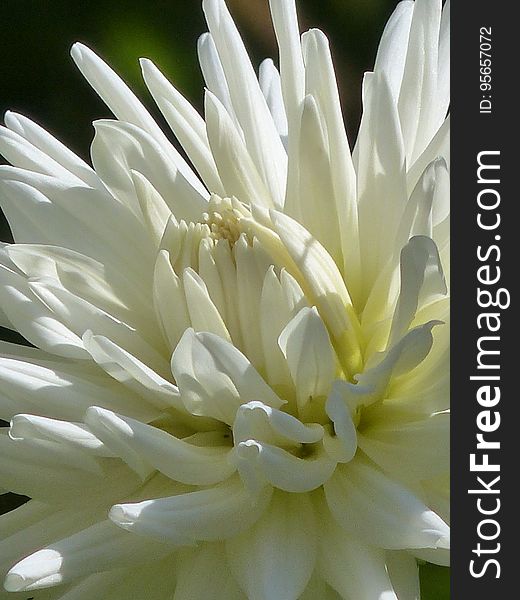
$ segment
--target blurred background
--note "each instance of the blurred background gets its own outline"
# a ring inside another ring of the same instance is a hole
[[[206,30],[200,0],[84,0],[80,2],[69,0],[1,0],[0,71],[0,111],[13,110],[28,116],[41,124],[83,158],[89,160],[89,147],[93,134],[91,121],[111,115],[76,69],[69,55],[69,49],[74,41],[83,41],[103,57],[132,88],[163,126],[164,124],[142,82],[138,62],[140,56],[149,57],[188,99],[201,111],[203,96],[203,82],[197,62],[196,39]],[[331,43],[349,137],[354,142],[360,118],[361,81],[364,72],[372,68],[384,24],[397,4],[396,0],[298,0],[301,31],[315,26],[326,32]],[[277,57],[275,38],[269,15],[267,0],[228,0],[228,4],[242,33],[256,67],[265,57]],[[421,569],[424,589],[423,600],[443,600],[449,597],[448,569],[429,566]],[[0,497],[0,514],[22,502],[23,498],[8,494]],[[0,214],[0,240],[11,242],[9,228]],[[11,332],[1,329],[0,338],[18,342],[23,341]]]

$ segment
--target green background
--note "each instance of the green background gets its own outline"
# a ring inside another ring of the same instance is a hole
[[[137,61],[140,56],[150,57],[176,86],[200,109],[202,102],[203,83],[196,57],[196,39],[206,29],[199,0],[124,1],[120,0],[3,0],[1,5],[0,66],[0,111],[16,110],[42,124],[77,153],[87,159],[89,146],[93,133],[90,121],[110,114],[75,69],[68,52],[72,43],[79,40],[90,46],[111,64],[141,98],[161,124],[165,124],[144,89]],[[353,142],[359,124],[361,79],[364,72],[371,69],[383,27],[396,4],[396,0],[298,0],[301,30],[317,26],[326,32],[331,42],[349,136]],[[274,34],[269,20],[267,0],[227,0],[256,65],[267,56],[276,57]],[[424,564],[420,569],[424,600],[445,600],[449,598],[449,569]],[[0,514],[20,502],[20,498],[8,495],[0,497]],[[9,231],[4,221],[0,219],[0,239],[9,241]],[[2,338],[16,339],[11,333],[2,331]]]

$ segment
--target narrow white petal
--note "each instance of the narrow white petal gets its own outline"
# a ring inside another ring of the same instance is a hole
[[[294,207],[288,198],[283,211],[297,220],[309,230],[327,250],[338,265],[343,266],[343,260],[341,244],[341,230],[335,201],[329,152],[329,147],[316,100],[312,95],[307,95],[303,103],[299,143],[299,159],[300,171],[298,192],[295,196]]]
[[[76,42],[71,49],[71,55],[82,74],[118,119],[134,125],[149,133],[172,159],[187,182],[201,193],[204,189],[199,180],[186,162],[166,137],[160,128],[142,104],[115,72],[91,50],[82,44]]]
[[[450,0],[446,0],[442,12],[439,36],[438,67],[438,75],[436,104],[438,108],[438,113],[439,125],[444,120],[450,101]]]
[[[380,397],[385,391],[391,378],[399,376],[410,371],[423,361],[429,353],[433,343],[432,328],[442,323],[438,321],[432,321],[411,330],[385,353],[381,353],[372,357],[373,362],[377,363],[374,367],[369,363],[366,371],[356,376],[357,381],[366,388],[371,389],[375,397]]]
[[[264,514],[251,529],[239,536],[227,541],[226,546],[228,560],[233,573],[250,600],[264,600],[268,598],[277,598],[287,600],[297,600],[305,588],[313,572],[317,547],[316,521],[313,508],[308,496],[298,496],[275,492],[270,505]]]
[[[387,570],[399,600],[420,600],[420,589],[419,570],[417,562],[415,558],[406,552],[390,551],[386,551],[386,562]]]
[[[267,376],[272,385],[278,385],[291,386],[291,379],[289,369],[278,344],[278,339],[283,329],[296,313],[295,306],[284,292],[282,284],[275,273],[274,267],[271,266],[265,276],[261,294],[260,311],[261,337]]]
[[[259,73],[259,83],[263,94],[267,103],[276,127],[285,148],[287,149],[288,123],[282,93],[281,80],[279,72],[271,59],[266,59],[260,64]]]
[[[80,337],[63,324],[32,291],[24,278],[0,265],[0,306],[10,322],[25,338],[35,345],[56,355],[71,358],[87,359],[88,357]]]
[[[405,0],[398,3],[386,25],[380,41],[374,69],[374,71],[380,71],[384,72],[389,84],[392,96],[397,103],[399,97],[403,76],[411,24],[414,11],[414,2],[410,0]]]
[[[370,84],[369,100],[364,100],[364,109],[357,142],[358,158],[358,170],[360,249],[363,271],[364,295],[365,299],[386,261],[395,251],[394,242],[407,200],[405,158],[403,142],[396,106],[384,73],[365,74]]]
[[[415,0],[413,15],[410,30],[408,48],[399,100],[399,116],[402,128],[407,160],[411,165],[428,144],[438,128],[439,124],[435,108],[437,101],[436,94],[438,65],[439,35],[442,4],[441,0]]]
[[[288,216],[272,211],[273,222],[276,230],[287,250],[299,269],[310,292],[310,296],[317,306],[320,314],[332,335],[333,342],[345,351],[339,352],[339,356],[346,356],[346,367],[349,372],[354,373],[359,369],[360,355],[358,344],[357,331],[359,324],[355,315],[347,289],[338,269],[330,256],[314,237],[299,224]]]
[[[236,267],[236,299],[238,307],[238,315],[242,336],[244,352],[257,370],[264,373],[264,354],[262,350],[262,332],[259,318],[262,288],[266,273],[271,261],[261,245],[255,239],[252,248],[243,235],[234,246],[234,256]]]
[[[255,203],[268,207],[273,206],[271,197],[241,137],[227,112],[216,96],[207,90],[205,97],[205,110],[207,133],[211,149],[216,161],[219,175],[223,183],[227,195],[232,195],[247,203]]]
[[[302,41],[305,60],[307,93],[311,94],[316,98],[326,129],[329,150],[330,174],[334,192],[334,198],[341,238],[341,246],[344,263],[340,265],[349,289],[354,296],[358,293],[360,272],[359,250],[356,244],[352,244],[350,240],[358,238],[357,193],[356,175],[344,124],[338,88],[328,40],[321,31],[314,29],[302,35]]]
[[[389,549],[424,548],[444,547],[449,537],[449,528],[439,516],[425,506],[422,501],[411,492],[386,476],[376,468],[358,459],[337,468],[333,477],[325,483],[325,492],[328,504],[335,518],[346,531],[376,546]]]
[[[319,512],[320,534],[320,542],[318,568],[325,580],[343,597],[354,598],[358,600],[398,600],[385,568],[385,552],[379,548],[368,546],[362,541],[348,535],[335,523],[328,512],[327,508],[323,506]]]
[[[14,166],[45,175],[52,176],[59,178],[71,185],[85,186],[84,182],[48,155],[43,151],[39,149],[13,130],[0,126],[0,154],[10,163]]]
[[[39,589],[59,584],[82,575],[155,560],[173,551],[170,546],[153,541],[146,540],[139,536],[134,536],[116,527],[109,520],[97,524],[68,538],[55,543],[35,553],[21,561],[10,570],[4,583],[5,588],[12,592]]]
[[[86,426],[81,423],[76,423],[28,414],[17,414],[11,421],[11,425],[9,434],[12,439],[20,439],[27,438],[48,440],[68,444],[74,447],[80,448],[102,456],[111,456],[112,454],[105,446],[102,441],[95,436]]]
[[[296,388],[298,405],[301,410],[305,410],[306,405],[321,396],[327,395],[336,370],[336,361],[328,333],[315,307],[311,308],[304,308],[289,322],[280,335],[279,340],[280,347],[286,359]]]
[[[325,452],[322,446],[312,448],[313,454],[305,458],[300,458],[277,446],[250,439],[240,443],[236,447],[234,460],[244,482],[252,491],[256,491],[268,482],[272,485],[287,492],[304,494],[318,488],[330,478],[336,466],[336,462]]]
[[[11,348],[2,348],[0,359],[0,381],[2,388],[0,395],[0,417],[9,421],[16,413],[30,413],[48,417],[73,421],[80,421],[85,411],[92,403],[125,413],[139,419],[150,420],[159,414],[157,409],[129,390],[123,389],[106,374],[90,367],[86,371],[82,364],[53,360],[49,360],[49,356],[37,350],[28,356],[24,355],[25,347],[12,346]]]
[[[16,243],[41,244],[59,246],[81,253],[120,272],[120,277],[135,278],[145,283],[149,278],[149,267],[153,249],[146,229],[131,211],[116,200],[106,191],[71,185],[58,178],[33,173],[12,167],[0,166],[0,204],[8,220]]]
[[[408,329],[420,307],[446,294],[447,288],[437,247],[431,238],[423,236],[414,236],[401,251],[401,263],[400,268],[401,278],[400,291],[393,319],[389,342],[389,348],[402,337]]]
[[[195,331],[205,331],[218,335],[229,342],[231,342],[231,338],[223,320],[218,310],[211,299],[204,281],[193,269],[185,269],[183,273],[183,282],[186,299],[186,303],[190,317],[191,325]]]
[[[90,332],[86,332],[83,337],[84,344],[95,361],[112,377],[135,391],[151,403],[161,409],[173,407],[183,411],[183,405],[180,400],[178,390],[174,385],[137,358],[104,336],[100,335],[94,335]],[[163,365],[163,373],[168,370],[167,366]]]
[[[127,205],[136,213],[140,213],[138,201],[132,179],[131,171],[135,170],[143,174],[157,190],[176,217],[190,221],[198,221],[209,196],[205,189],[195,188],[185,177],[161,146],[145,131],[131,124],[108,120],[95,121],[96,134],[91,147],[92,161],[103,182],[121,203]]]
[[[194,551],[185,551],[185,555],[181,558],[177,570],[177,583],[173,600],[246,600],[246,596],[242,592],[230,571],[224,545],[220,543],[207,542],[202,544]]]
[[[317,424],[305,424],[293,416],[257,401],[252,401],[239,407],[233,427],[233,437],[235,444],[250,439],[267,442],[282,446],[296,446],[300,444],[311,444],[319,442],[323,436],[323,427]]]
[[[359,444],[361,449],[386,472],[395,477],[413,478],[417,480],[432,477],[446,471],[449,464],[449,445],[446,441],[449,437],[449,414],[437,414],[423,420],[406,423],[377,421],[372,425],[362,430],[359,435]]]
[[[224,191],[209,145],[204,120],[185,98],[171,84],[150,60],[141,58],[140,62],[144,79],[153,97],[169,125],[210,192],[223,195]]]
[[[3,484],[15,493],[26,495],[38,500],[60,506],[66,506],[72,502],[79,504],[89,503],[93,506],[107,501],[107,497],[120,493],[127,494],[136,487],[138,481],[127,468],[124,473],[116,464],[103,463],[87,452],[62,444],[48,440],[26,439],[11,439],[3,433],[0,437],[0,445],[3,459],[0,465],[0,474]]]
[[[65,289],[116,316],[126,323],[135,322],[137,313],[142,311],[149,305],[149,296],[141,290],[136,289],[126,273],[120,273],[107,264],[103,264],[85,255],[61,246],[30,244],[14,244],[7,247],[6,252],[11,259],[28,278],[37,278],[48,277],[59,281]],[[149,318],[146,322],[148,327],[153,326]]]
[[[231,476],[235,469],[226,459],[231,447],[225,445],[227,432],[222,432],[220,446],[202,447],[193,445],[155,427],[140,422],[93,406],[88,412],[86,420],[109,447],[142,476],[149,474],[149,466],[158,470],[171,479],[188,485],[210,485],[221,482]]]
[[[200,36],[197,46],[199,61],[207,89],[215,95],[223,105],[243,137],[242,131],[237,119],[233,106],[228,85],[221,61],[213,38],[210,33],[205,33]]]
[[[407,178],[407,185],[409,193],[411,193],[422,175],[429,164],[437,158],[442,157],[446,162],[449,169],[450,157],[450,115],[448,115],[424,151],[418,157],[411,167],[408,167]]]
[[[130,531],[162,540],[181,541],[185,543],[189,540],[203,540],[210,541],[227,539],[250,527],[264,512],[270,501],[272,489],[265,487],[256,496],[252,496],[244,487],[240,479],[233,479],[215,487],[170,497],[145,501],[140,503],[115,505],[110,512],[110,519],[121,527]]]
[[[154,273],[153,294],[155,312],[164,335],[171,349],[175,348],[185,331],[191,324],[182,281],[175,272],[171,264],[169,255],[166,250],[161,250],[157,256]]]
[[[356,453],[358,444],[356,428],[352,418],[351,410],[344,398],[338,389],[333,388],[326,402],[326,411],[333,424],[334,436],[324,436],[324,446],[327,453],[334,459],[339,462],[348,462],[353,459]]]
[[[5,123],[7,127],[18,134],[38,149],[79,179],[89,186],[97,188],[102,186],[101,182],[94,170],[68,148],[40,126],[23,115],[8,111],[4,117]]]
[[[243,131],[246,145],[264,183],[269,190],[274,205],[280,207],[284,204],[287,155],[276,129],[249,58],[235,25],[223,0],[204,0],[203,9],[223,67],[234,109]]]
[[[280,408],[283,402],[264,381],[245,356],[236,348],[216,335],[209,333],[196,333],[191,329],[187,329],[172,356],[172,370],[180,390],[182,400],[192,414],[216,418],[232,425],[236,411],[241,404],[257,399],[274,408]]]
[[[305,93],[305,73],[296,8],[295,0],[269,0],[271,13],[280,53],[280,64],[281,84],[285,106],[289,122],[294,123],[299,116],[299,109]]]
[[[162,197],[145,176],[135,170],[131,170],[131,175],[137,199],[143,215],[147,224],[149,231],[158,247],[165,230],[168,220],[172,214],[170,209]]]

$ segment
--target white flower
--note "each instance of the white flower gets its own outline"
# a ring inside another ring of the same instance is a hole
[[[130,90],[92,51],[76,43],[71,51],[76,64],[117,118],[95,122],[91,168],[28,118],[8,112],[0,136],[0,151],[13,166],[0,166],[0,199],[17,243],[1,247],[0,303],[6,324],[21,333],[36,349],[2,343],[0,361],[0,417],[12,422],[0,432],[2,488],[31,497],[25,505],[0,518],[0,561],[6,588],[38,599],[177,600],[412,600],[419,597],[416,557],[445,565],[448,545],[448,304],[445,277],[448,262],[449,4],[441,11],[441,0],[400,2],[384,32],[373,73],[366,74],[363,92],[364,111],[356,148],[350,155],[329,48],[324,34],[313,29],[300,36],[292,0],[270,0],[280,51],[280,75],[270,59],[262,63],[258,80],[223,0],[204,0],[209,32],[200,38],[198,51],[207,86],[204,121],[149,60],[141,61],[145,82],[192,164],[185,161]]]

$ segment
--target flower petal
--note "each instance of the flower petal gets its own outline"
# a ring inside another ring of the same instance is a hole
[[[225,431],[221,437],[222,446],[202,447],[191,444],[157,428],[97,407],[91,407],[87,413],[86,421],[105,443],[109,447],[143,478],[149,475],[151,466],[173,480],[190,485],[210,485],[221,482],[231,476],[235,469],[226,459],[231,447],[225,445]]]
[[[3,586],[10,592],[26,591],[53,586],[83,575],[156,560],[172,551],[171,546],[132,535],[116,527],[109,521],[104,521],[36,552],[18,563],[9,571]]]
[[[366,462],[357,459],[346,465],[338,466],[333,477],[326,482],[324,487],[328,505],[335,518],[345,530],[376,546],[389,549],[424,548],[446,547],[449,536],[449,528],[440,517],[426,507],[414,494],[389,478]]]
[[[180,390],[182,400],[192,414],[216,418],[232,425],[236,411],[241,404],[257,399],[274,408],[280,408],[283,402],[264,381],[243,354],[233,346],[216,335],[209,333],[196,333],[191,329],[187,329],[172,356],[172,370]]]
[[[298,314],[289,322],[280,335],[279,340],[280,347],[287,361],[296,389],[298,406],[300,411],[304,411],[307,404],[321,396],[327,396],[336,370],[336,361],[328,333],[315,307],[311,308],[302,308]]]
[[[233,573],[250,600],[264,600],[268,598],[282,598],[286,600],[297,600],[305,588],[312,574],[316,557],[316,524],[314,510],[308,496],[298,496],[275,492],[268,509],[250,530],[226,542],[228,560]]]
[[[109,516],[111,520],[124,529],[161,540],[186,543],[190,540],[204,540],[208,541],[228,539],[249,528],[259,518],[267,507],[271,498],[272,488],[266,486],[254,497],[245,489],[238,477],[214,487],[175,496],[145,501],[140,503],[115,505],[111,510]]]

